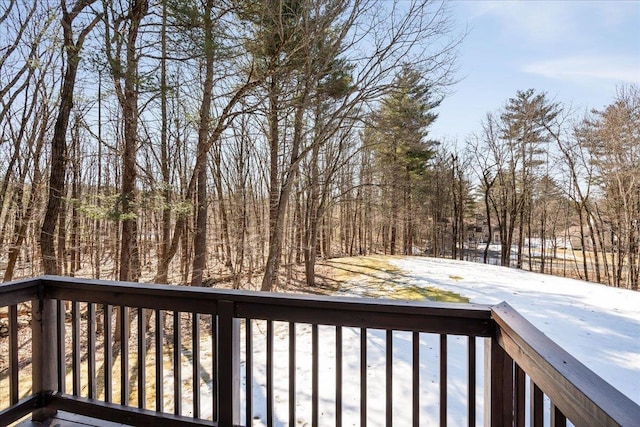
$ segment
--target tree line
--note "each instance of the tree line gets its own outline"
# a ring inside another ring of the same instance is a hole
[[[487,114],[482,123],[482,131],[473,137],[468,145],[469,156],[490,228],[497,230],[501,264],[543,272],[567,274],[567,260],[574,264],[570,269],[581,279],[638,290],[640,267],[638,259],[640,243],[640,90],[636,85],[620,86],[612,103],[601,110],[593,110],[581,117],[565,105],[551,100],[546,93],[530,90],[520,91],[499,111]],[[483,260],[487,261],[489,245],[483,252]],[[494,233],[488,233],[489,244]]]
[[[221,280],[270,291],[302,269],[307,286],[314,286],[317,259],[348,255],[426,253],[463,258],[484,244],[483,261],[489,262],[491,243],[500,243],[500,263],[556,273],[563,232],[578,227],[580,246],[571,269],[587,279],[637,289],[639,188],[638,89],[622,88],[611,105],[576,122],[572,111],[532,90],[517,93],[501,111],[486,116],[481,131],[460,147],[430,138],[429,127],[437,118],[437,108],[455,78],[455,55],[462,36],[454,33],[446,3],[434,0],[395,3],[366,0],[288,0],[236,1],[121,0],[31,1],[7,0],[0,7],[0,135],[0,239],[3,280],[44,273],[200,285]]]

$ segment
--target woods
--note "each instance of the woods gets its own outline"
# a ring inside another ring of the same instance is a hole
[[[474,173],[479,181],[487,218],[496,220],[501,265],[510,265],[515,258],[515,267],[523,268],[525,256],[529,269],[543,272],[567,274],[566,268],[573,269],[579,278],[638,290],[638,284],[638,178],[640,174],[638,151],[640,145],[639,130],[640,93],[637,86],[620,87],[613,103],[602,110],[593,110],[583,118],[572,118],[566,106],[548,101],[546,93],[536,93],[532,90],[517,93],[498,114],[488,114],[483,124],[483,134],[475,136],[469,148],[475,164]],[[574,265],[567,268],[568,260]]]
[[[456,50],[463,37],[453,31],[447,4],[439,1],[387,2],[360,0],[213,1],[209,0],[61,1],[7,1],[0,5],[0,264],[4,280],[47,273],[125,280],[200,285],[230,280],[235,287],[275,290],[300,271],[307,286],[316,285],[315,269],[318,259],[365,254],[423,254],[498,263],[548,273],[569,275],[637,290],[640,274],[640,90],[635,86],[621,87],[608,106],[582,117],[538,89],[518,91],[500,110],[486,114],[481,132],[463,141],[438,141],[430,137],[429,128],[438,118],[438,107],[454,83]]]

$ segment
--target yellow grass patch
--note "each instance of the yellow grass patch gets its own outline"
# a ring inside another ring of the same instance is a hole
[[[355,293],[366,297],[395,299],[402,300],[427,300],[445,302],[468,302],[469,300],[457,294],[432,287],[417,286],[411,283],[411,278],[389,262],[396,257],[392,256],[374,255],[375,256],[354,257],[331,259],[324,264],[330,268],[327,273],[331,279],[337,292]]]

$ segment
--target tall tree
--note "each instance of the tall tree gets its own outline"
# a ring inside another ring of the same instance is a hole
[[[470,155],[473,159],[471,166],[480,182],[480,184],[478,188],[482,195],[484,210],[484,216],[488,233],[484,242],[483,259],[484,264],[488,263],[489,257],[489,250],[493,240],[492,204],[493,190],[497,177],[497,173],[495,170],[495,165],[488,150],[485,149],[483,140],[489,141],[493,141],[497,138],[496,134],[496,130],[493,126],[494,122],[489,114],[487,118],[483,123],[483,127],[482,136],[474,135],[467,145]]]
[[[139,82],[139,69],[140,55],[138,41],[141,24],[147,13],[149,6],[147,0],[134,0],[123,10],[116,10],[113,5],[105,4],[105,50],[114,84],[116,94],[122,113],[124,136],[122,158],[123,162],[120,201],[120,210],[122,227],[121,236],[119,281],[138,281],[140,273],[137,240],[138,233],[136,207],[136,190],[137,168],[136,159],[139,141],[138,131],[139,113],[138,103],[140,87]]]
[[[24,108],[16,130],[13,126],[8,126],[15,144],[15,150],[22,153],[19,171],[16,181],[12,199],[15,208],[13,236],[8,252],[7,264],[4,273],[3,282],[12,280],[16,265],[26,239],[29,226],[37,212],[37,208],[42,197],[43,175],[41,160],[45,142],[55,104],[48,100],[54,98],[48,94],[53,88],[47,86],[54,81],[48,79],[48,70],[58,53],[49,48],[47,55],[42,55],[42,67],[38,70],[37,77],[27,88],[25,92],[29,96],[30,104],[29,108]],[[4,188],[8,190],[8,184],[10,175],[9,170],[5,177]],[[0,235],[0,245],[3,239]]]
[[[532,205],[532,197],[530,184],[536,173],[536,168],[545,162],[541,157],[545,153],[543,143],[551,139],[545,125],[551,123],[558,114],[558,105],[548,100],[545,92],[536,94],[535,89],[529,89],[525,91],[517,91],[515,98],[510,98],[501,116],[503,125],[502,132],[502,137],[509,146],[513,156],[511,160],[513,165],[519,165],[518,177],[514,177],[517,188],[513,189],[518,194],[517,209],[519,227],[517,245],[518,249],[516,267],[522,268],[523,260],[525,228],[530,229]],[[531,245],[531,236],[528,232],[528,241]]]
[[[206,157],[211,120],[211,107],[213,92],[214,64],[214,56],[216,39],[214,33],[214,24],[212,16],[214,0],[206,0],[202,16],[204,77],[198,129],[198,139],[197,152],[199,157]],[[191,286],[201,286],[206,257],[207,219],[208,206],[207,193],[207,171],[206,162],[197,166],[197,180],[196,229],[194,235],[194,257],[193,261]]]
[[[352,129],[353,123],[345,119],[346,109],[335,108],[339,100],[349,96],[354,90],[349,69],[343,60],[337,60],[330,64],[325,76],[320,79],[312,100],[313,108],[313,129],[311,133],[311,151],[307,165],[306,200],[304,212],[304,226],[302,241],[305,269],[305,277],[307,286],[315,286],[315,269],[318,245],[318,234],[321,220],[325,212],[337,173],[340,168],[346,168],[351,155],[348,149],[349,143],[353,133]]]
[[[596,187],[598,179],[594,171],[594,163],[591,159],[591,155],[584,141],[578,136],[582,132],[549,123],[545,123],[546,128],[559,150],[559,160],[564,166],[565,179],[569,184],[564,186],[564,193],[571,202],[578,216],[578,223],[580,231],[580,246],[582,253],[582,274],[578,273],[579,277],[589,280],[590,276],[589,259],[587,252],[587,241],[588,237],[585,232],[585,228],[589,229],[595,264],[595,278],[597,282],[601,282],[600,261],[600,255],[597,250],[599,240],[601,250],[604,250],[602,239],[595,236],[600,235],[598,223],[594,221],[595,217],[592,194]],[[602,258],[605,264],[607,256],[603,251]]]
[[[334,40],[321,51],[328,56],[323,57],[319,55],[319,50],[314,48],[314,43],[321,44],[326,40],[326,35],[334,22],[343,11],[345,6],[342,2],[329,1],[316,5],[303,1],[295,1],[273,2],[271,10],[264,10],[257,21],[259,32],[264,38],[263,43],[256,48],[256,55],[271,63],[276,64],[276,71],[269,78],[267,91],[268,95],[269,187],[269,241],[268,252],[261,289],[269,291],[276,287],[281,258],[285,220],[289,199],[298,170],[299,165],[305,150],[303,144],[305,126],[304,117],[313,90],[337,51],[341,40]],[[281,110],[289,105],[293,108],[293,128],[286,163],[280,164],[279,159],[283,156],[287,143],[280,131]],[[288,93],[284,91],[286,79],[294,79],[293,91]]]
[[[424,179],[436,142],[427,139],[429,126],[436,120],[437,116],[433,111],[440,103],[439,99],[433,100],[433,89],[423,78],[421,72],[405,64],[395,78],[393,86],[388,95],[383,98],[379,109],[373,113],[371,118],[373,131],[369,142],[376,154],[380,175],[380,184],[386,196],[383,203],[387,203],[389,208],[388,222],[385,228],[388,232],[389,253],[393,255],[397,253],[397,244],[400,234],[403,238],[403,252],[410,255],[413,245],[413,228],[411,223],[414,215],[412,202],[416,188],[416,180]],[[404,224],[399,234],[398,224]]]
[[[161,6],[160,55],[160,110],[161,127],[160,132],[160,170],[162,182],[161,189],[163,203],[162,207],[161,228],[161,238],[158,253],[158,258],[156,275],[154,279],[155,283],[168,283],[168,275],[169,265],[168,258],[170,246],[171,222],[171,186],[168,125],[168,94],[167,71],[168,53],[167,42],[168,22],[167,24],[168,10],[167,2],[163,1]]]
[[[485,199],[489,201],[496,220],[500,243],[500,264],[509,267],[511,259],[511,252],[519,205],[516,181],[517,165],[516,158],[513,154],[512,145],[506,144],[500,135],[501,123],[500,118],[493,114],[487,114],[483,127],[484,130],[482,140],[488,156],[487,166],[494,170],[495,178],[488,178],[493,182],[491,186],[483,190],[487,192]],[[488,231],[493,234],[493,228]],[[486,170],[484,174],[490,174]]]
[[[44,270],[45,274],[59,274],[60,271],[55,252],[54,237],[62,197],[64,196],[65,176],[67,153],[66,137],[73,100],[76,78],[80,59],[80,55],[85,39],[102,17],[98,15],[89,16],[89,23],[80,29],[78,36],[74,39],[74,22],[76,18],[89,8],[97,0],[78,0],[69,11],[65,0],[61,0],[60,6],[62,14],[61,23],[63,30],[63,42],[66,64],[60,96],[60,103],[54,128],[54,132],[51,142],[51,156],[48,200],[40,235],[40,247]]]

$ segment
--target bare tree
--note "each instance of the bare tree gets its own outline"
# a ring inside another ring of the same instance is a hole
[[[3,282],[12,280],[17,261],[28,232],[29,225],[33,220],[42,195],[43,179],[43,173],[41,163],[44,145],[47,137],[55,104],[47,100],[52,97],[48,93],[52,82],[48,77],[47,69],[58,55],[53,50],[49,50],[49,55],[40,57],[44,60],[37,76],[24,93],[29,101],[29,108],[24,108],[16,129],[10,122],[6,125],[15,144],[15,150],[22,153],[19,160],[22,163],[18,169],[20,173],[15,183],[16,189],[13,193],[12,200],[15,206],[15,214],[13,235],[8,252],[7,265],[4,272]],[[3,186],[7,189],[9,173],[6,174]],[[0,242],[5,240],[0,236]]]
[[[614,269],[614,284],[637,290],[640,278],[640,162],[640,136],[638,132],[640,125],[640,89],[635,85],[620,88],[614,102],[601,111],[593,111],[592,116],[584,121],[578,130],[578,137],[588,148],[591,153],[596,175],[599,179],[604,196],[603,205],[600,209],[604,211],[611,228],[612,252],[616,265]]]
[[[467,144],[468,149],[472,158],[471,167],[480,181],[479,190],[482,194],[487,232],[486,240],[484,241],[483,262],[488,264],[490,247],[493,241],[492,205],[493,189],[498,175],[495,166],[494,160],[491,156],[489,151],[485,150],[482,140],[491,141],[496,139],[494,124],[492,118],[489,114],[483,124],[483,137],[475,135]]]
[[[51,142],[51,155],[48,202],[40,234],[40,245],[43,267],[45,274],[59,274],[60,270],[55,253],[54,236],[61,200],[64,194],[66,162],[67,154],[66,135],[71,111],[73,104],[73,98],[76,79],[80,58],[80,53],[86,38],[101,18],[100,15],[91,13],[88,19],[88,23],[80,29],[78,36],[74,40],[74,21],[93,4],[96,0],[78,0],[69,11],[65,0],[61,0],[61,25],[63,29],[64,51],[66,55],[65,64],[66,64],[60,96],[60,103],[54,128],[54,132]]]

